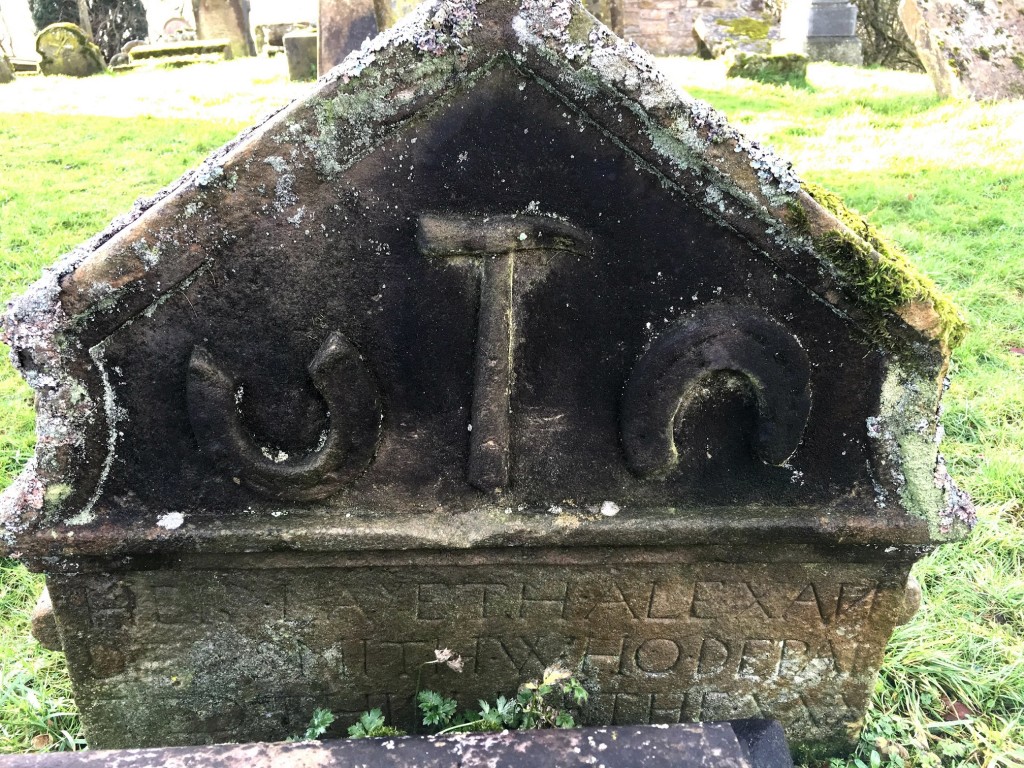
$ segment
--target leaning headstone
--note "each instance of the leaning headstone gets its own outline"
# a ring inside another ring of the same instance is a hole
[[[801,184],[787,163],[737,132],[707,105],[671,87],[645,52],[615,36],[572,1],[431,2],[350,57],[310,94],[251,131],[50,269],[8,312],[4,328],[15,362],[37,392],[37,456],[2,498],[3,542],[46,578],[87,737],[94,748],[278,739],[300,732],[317,706],[334,710],[343,728],[372,706],[408,727],[416,686],[449,692],[466,705],[515,690],[553,664],[574,669],[593,693],[576,722],[592,725],[765,717],[782,721],[792,747],[817,754],[846,749],[856,737],[888,637],[914,608],[906,587],[911,566],[929,547],[965,532],[972,510],[936,457],[938,399],[963,323],[951,303],[834,197]],[[458,668],[427,664],[442,647],[461,654]]]
[[[316,79],[317,73],[317,30],[293,30],[282,37],[288,66],[290,80],[309,80]]]
[[[352,51],[358,48],[367,39],[376,35],[378,31],[372,0],[319,0],[318,39],[318,74],[323,74],[338,64]]]
[[[212,39],[224,38],[229,41],[233,57],[241,57],[255,55],[255,47],[250,33],[249,12],[249,0],[192,0],[196,23],[196,36],[200,41]]]
[[[45,75],[64,75],[78,77],[85,77],[103,72],[106,67],[101,51],[85,34],[82,29],[72,23],[55,23],[43,29],[36,38],[36,51],[40,56],[39,69]]]
[[[789,0],[783,5],[780,20],[781,42],[772,46],[772,52],[780,54],[802,53],[812,61],[829,61],[837,63],[858,66],[863,63],[862,43],[856,33],[857,17],[857,6],[847,0]]]
[[[901,0],[899,7],[900,18],[940,96],[960,98],[972,97],[983,100],[1018,98],[1024,97],[1024,0]]]
[[[703,14],[694,21],[694,34],[700,42],[700,53],[711,58],[718,58],[730,53],[761,54],[769,54],[773,42],[779,39],[778,25],[769,14],[754,14],[741,10],[730,10]]]

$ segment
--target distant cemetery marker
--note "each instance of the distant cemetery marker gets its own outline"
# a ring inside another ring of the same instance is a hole
[[[80,27],[70,23],[55,23],[43,29],[36,38],[36,49],[40,57],[39,70],[45,75],[66,75],[76,77],[85,77],[103,72],[107,68],[102,53]]]
[[[344,62],[308,96],[252,130],[51,268],[7,313],[4,329],[18,366],[38,395],[37,455],[0,502],[5,549],[44,573],[91,747],[116,747],[279,739],[301,731],[315,707],[331,708],[344,728],[371,706],[407,726],[421,665],[443,646],[463,656],[462,673],[431,666],[422,685],[454,693],[464,705],[510,692],[554,663],[573,669],[593,691],[579,720],[587,725],[776,717],[806,755],[843,751],[855,740],[889,634],[916,607],[908,571],[922,552],[969,529],[973,510],[936,455],[937,409],[951,350],[965,330],[956,308],[835,197],[802,184],[787,163],[736,131],[708,106],[671,87],[642,49],[618,39],[573,1],[451,0],[426,4]]]
[[[249,0],[191,0],[196,21],[196,36],[201,40],[225,38],[230,42],[232,57],[240,57],[256,55],[255,45],[250,32],[249,7]]]
[[[318,74],[323,74],[341,62],[346,55],[359,47],[366,40],[376,35],[378,31],[372,0],[319,0],[318,31]]]

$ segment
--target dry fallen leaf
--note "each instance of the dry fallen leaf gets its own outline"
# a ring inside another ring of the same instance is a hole
[[[31,741],[31,745],[33,749],[40,750],[46,749],[53,744],[53,737],[45,733],[43,734],[39,734],[33,737]]]
[[[943,696],[941,700],[943,707],[943,720],[948,721],[963,720],[976,715],[976,713],[961,701],[948,698],[950,697]]]

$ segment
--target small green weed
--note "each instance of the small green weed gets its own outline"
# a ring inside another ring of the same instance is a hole
[[[494,731],[506,729],[525,730],[549,728],[571,728],[576,726],[576,718],[572,710],[586,703],[589,695],[581,682],[568,671],[555,666],[547,668],[540,679],[526,682],[520,688],[515,698],[497,697],[493,704],[483,700],[478,701],[479,709],[458,714],[458,701],[431,690],[417,692],[416,701],[423,725],[431,727],[437,735],[461,732]],[[349,736],[402,735],[400,730],[386,728],[380,708],[363,714],[358,722],[349,728]]]
[[[577,724],[572,709],[584,705],[588,699],[588,692],[579,680],[566,670],[556,666],[547,668],[540,679],[526,682],[519,689],[516,698],[498,697],[493,704],[480,699],[478,710],[458,713],[458,701],[430,689],[415,692],[415,700],[421,722],[437,735],[461,732],[496,731],[506,729],[527,730],[549,728],[572,728]],[[405,735],[405,731],[387,724],[381,708],[374,708],[361,714],[358,720],[347,729],[349,738],[364,738]],[[303,736],[291,740],[310,740],[320,738],[336,720],[328,709],[316,709]],[[462,659],[447,649],[434,651],[436,658],[424,664],[447,663]],[[462,671],[460,663],[455,671]]]
[[[547,668],[540,679],[526,682],[519,689],[515,698],[498,697],[493,704],[480,699],[478,711],[456,715],[457,701],[427,689],[417,694],[417,703],[424,725],[439,728],[437,734],[508,729],[525,730],[547,728],[572,728],[577,724],[572,710],[586,703],[589,694],[580,681],[569,672],[557,666]]]
[[[380,708],[375,708],[360,715],[359,720],[348,728],[348,737],[353,738],[367,738],[387,736],[401,736],[406,734],[400,729],[385,725],[385,719]]]
[[[314,711],[309,724],[301,739],[294,738],[291,740],[313,740],[318,739],[325,734],[327,730],[335,720],[333,713],[326,709],[319,708]]]
[[[432,690],[424,690],[417,693],[417,705],[422,715],[423,725],[444,727],[451,723],[457,709],[458,704],[454,699],[448,698]]]

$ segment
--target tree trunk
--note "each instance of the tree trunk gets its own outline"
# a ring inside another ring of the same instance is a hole
[[[91,24],[88,0],[77,0],[79,16],[79,25],[90,40],[93,38],[93,33]]]

